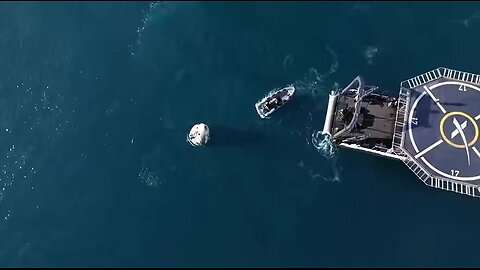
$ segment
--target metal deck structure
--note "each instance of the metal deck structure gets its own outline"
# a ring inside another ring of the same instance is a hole
[[[427,72],[401,82],[398,99],[374,93],[373,90],[364,90],[363,80],[358,75],[343,91],[330,93],[323,135],[330,137],[332,142],[340,146],[402,161],[422,182],[428,186],[480,198],[480,75],[441,67]]]
[[[402,160],[407,157],[394,153],[392,145],[393,143],[393,134],[396,128],[397,114],[397,98],[375,93],[378,87],[374,86],[365,86],[362,78],[358,75],[349,85],[339,92],[333,91],[329,96],[329,100],[324,128],[322,134],[329,137],[332,142],[342,147],[358,150],[393,159]]]
[[[480,111],[480,75],[465,72],[446,68],[438,68],[407,80],[401,83],[400,96],[405,102],[397,111],[396,131],[394,135],[394,147],[396,153],[406,156],[405,163],[426,185],[433,187],[476,197],[480,197],[480,152],[479,131]]]

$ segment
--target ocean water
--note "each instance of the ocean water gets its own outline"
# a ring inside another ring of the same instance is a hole
[[[368,85],[376,85],[386,92],[396,96],[401,81],[440,66],[480,73],[480,66],[476,58],[480,44],[480,4],[463,2],[295,2],[2,2],[0,8],[0,267],[98,267],[269,266],[287,267],[388,266],[478,266],[480,262],[477,252],[480,200],[426,187],[401,163],[353,151],[337,149],[332,158],[317,150],[311,136],[322,129],[329,91],[347,85],[356,75],[363,75]],[[267,92],[291,84],[297,87],[296,99],[268,120],[259,119],[253,104]],[[191,125],[206,122],[212,130],[212,142],[207,148],[192,148],[185,140]]]

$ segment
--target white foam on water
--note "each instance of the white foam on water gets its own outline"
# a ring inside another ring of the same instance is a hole
[[[312,143],[315,148],[325,157],[329,159],[333,158],[334,157],[336,153],[336,149],[335,145],[333,145],[330,139],[329,135],[322,135],[320,131],[317,131],[312,134]]]
[[[289,54],[285,56],[282,62],[282,66],[284,71],[287,71],[288,68],[289,70],[289,68],[294,66],[294,57],[291,55]]]
[[[9,190],[13,188],[15,182],[20,181],[25,181],[33,176],[36,172],[33,167],[29,167],[29,162],[28,153],[19,149],[12,145],[7,151],[6,149],[1,157],[0,155],[0,207],[4,199],[8,198]],[[1,214],[4,214],[3,210]],[[33,189],[33,185],[31,188]]]
[[[371,11],[371,7],[365,3],[357,3],[353,5],[351,9],[350,7],[349,13],[355,15],[361,15],[369,13]]]
[[[332,62],[328,69],[324,72],[318,72],[315,68],[311,67],[305,75],[303,79],[296,81],[292,84],[298,92],[307,93],[311,94],[313,96],[321,95],[326,93],[328,96],[329,91],[324,91],[327,87],[325,82],[328,77],[336,72],[339,68],[339,64],[338,57],[334,50],[327,46],[326,49],[332,58]]]
[[[13,191],[14,185],[20,181],[28,183],[29,189],[35,190],[32,179],[37,172],[34,168],[36,163],[41,162],[38,157],[37,147],[33,145],[53,143],[72,127],[72,119],[77,103],[75,98],[65,98],[63,89],[51,85],[28,79],[13,86],[18,97],[17,102],[8,101],[0,98],[0,113],[2,117],[0,123],[4,131],[2,148],[0,150],[0,215],[6,214],[3,206],[9,198],[9,192],[26,192],[24,191]],[[5,220],[9,220],[9,214]]]
[[[328,75],[330,75],[334,73],[338,70],[339,66],[338,57],[335,51],[328,46],[327,45],[326,50],[332,55],[333,59],[333,62],[327,74]]]
[[[11,210],[8,210],[7,214],[6,215],[5,217],[4,215],[4,220],[7,221],[11,218],[12,214],[11,216]]]
[[[157,187],[162,182],[159,182],[159,179],[156,173],[151,171],[144,165],[140,171],[138,175],[138,178],[140,181],[148,186],[153,187]]]
[[[453,23],[457,23],[461,24],[465,27],[469,27],[471,26],[473,21],[480,19],[480,11],[476,11],[471,15],[464,19],[458,20],[453,20]]]
[[[333,177],[326,177],[320,173],[316,172],[305,165],[303,161],[301,160],[298,165],[299,167],[304,169],[308,174],[310,178],[310,179],[314,180],[318,179],[329,182],[341,182],[340,177],[339,168],[337,168],[337,159],[336,156],[333,160],[331,168],[333,172]]]
[[[373,59],[378,52],[378,48],[374,46],[369,46],[365,49],[364,53],[364,57],[366,58],[368,64],[371,65],[373,64]]]
[[[45,135],[47,134],[48,139],[51,139],[50,134],[55,135],[62,135],[71,125],[72,114],[75,112],[75,108],[71,111],[65,109],[72,106],[76,106],[76,100],[70,99],[66,99],[63,94],[63,90],[54,87],[38,85],[34,83],[29,87],[30,83],[22,83],[22,86],[19,87],[19,91],[23,91],[23,100],[17,105],[20,121],[24,124],[25,130],[32,132],[37,131]]]
[[[154,13],[157,8],[162,5],[166,3],[166,1],[152,1],[154,2],[150,2],[149,7],[145,12],[144,10],[144,17],[143,15],[141,26],[138,27],[136,32],[137,32],[136,44],[135,44],[134,48],[131,52],[131,55],[135,55],[137,50],[143,45],[142,41],[142,37],[143,33],[150,23],[154,18]]]
[[[330,66],[323,72],[319,72],[314,68],[310,68],[303,79],[296,81],[292,83],[299,95],[307,95],[313,98],[326,98],[331,91],[331,89],[338,89],[338,83],[334,82],[327,82],[328,77],[338,71],[339,65],[338,57],[335,51],[327,45],[326,50],[331,58]],[[330,157],[333,156],[332,149],[325,141],[322,145],[319,140],[316,146],[315,145],[316,141],[312,140],[312,133],[319,128],[314,123],[313,113],[324,109],[319,105],[313,109],[309,108],[308,117],[304,127],[301,131],[297,130],[291,130],[290,134],[296,134],[305,136],[305,141],[308,146],[312,142],[316,149],[320,148],[321,153],[326,157]]]

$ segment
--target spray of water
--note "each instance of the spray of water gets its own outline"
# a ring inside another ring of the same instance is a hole
[[[336,149],[334,145],[332,143],[328,134],[324,135],[319,131],[315,131],[312,135],[312,143],[315,148],[325,157],[330,159],[334,157],[336,153]]]
[[[156,172],[152,171],[144,165],[143,166],[138,175],[138,179],[143,183],[147,185],[147,186],[156,187],[159,185],[159,179]]]
[[[323,72],[323,73],[318,71],[314,68],[310,68],[302,80],[295,81],[292,85],[296,88],[298,92],[310,92],[311,95],[315,97],[322,94],[328,93],[328,91],[324,91],[326,85],[325,81],[327,77],[331,75],[337,71],[339,67],[338,57],[334,50],[327,46],[326,49],[332,57],[332,63],[327,71]]]
[[[326,177],[320,173],[316,172],[313,170],[307,167],[303,161],[300,161],[299,166],[307,171],[309,175],[312,180],[320,179],[324,181],[333,182],[340,182],[340,171],[343,167],[337,167],[338,157],[336,154],[336,148],[332,143],[329,135],[324,135],[319,131],[312,133],[312,143],[321,155],[329,159],[333,159],[331,164],[331,168],[333,172],[333,177]]]
[[[135,55],[136,51],[143,45],[142,42],[142,35],[145,30],[147,26],[152,20],[153,13],[157,7],[163,4],[165,4],[165,1],[152,1],[154,2],[150,2],[149,7],[144,13],[141,26],[137,28],[137,37],[136,42],[132,51],[131,50],[131,55]]]
[[[336,156],[334,157],[332,165],[333,177],[326,177],[319,173],[306,166],[304,162],[302,161],[299,162],[298,166],[306,171],[312,180],[320,179],[324,181],[331,182],[341,182],[340,177],[339,170],[343,169],[341,168],[337,168],[337,158]]]
[[[454,23],[459,23],[463,25],[464,27],[468,27],[471,26],[474,21],[480,19],[480,11],[476,11],[471,15],[464,19],[457,20],[453,20]]]
[[[339,65],[338,57],[334,50],[328,46],[325,47],[332,59],[331,64],[327,70],[323,72],[319,72],[314,68],[310,68],[310,69],[302,80],[295,81],[292,85],[294,85],[298,92],[310,94],[313,98],[320,97],[326,97],[330,91],[327,91],[328,87],[328,83],[326,83],[326,79],[331,75],[337,72]],[[311,124],[314,123],[312,112],[308,114],[308,119],[305,127],[307,134],[312,134],[311,137],[307,135],[305,139],[307,144],[312,143],[321,155],[331,160],[336,154],[336,150],[329,137],[322,135],[322,131],[314,131]],[[334,82],[332,87],[335,91],[339,89],[338,83]]]

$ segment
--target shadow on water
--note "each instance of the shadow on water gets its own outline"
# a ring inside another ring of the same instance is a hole
[[[301,109],[303,105],[308,104],[313,104],[314,102],[314,98],[313,100],[312,96],[303,94],[296,94],[290,101],[290,102],[285,105],[285,106],[291,110],[295,111]]]
[[[277,111],[271,115],[271,119],[275,118],[279,118],[292,117],[298,116],[299,113],[308,113],[309,110],[304,110],[307,108],[313,108],[315,103],[314,99],[311,96],[307,95],[296,95],[286,104]]]
[[[312,128],[317,129],[323,127],[324,120],[326,107],[326,101],[321,98],[312,96],[307,94],[303,94],[294,97],[290,102],[290,103],[285,106],[284,111],[280,112],[277,116],[283,119],[283,123],[287,124],[288,129],[293,130],[305,132],[310,132]]]
[[[293,124],[303,126],[306,124],[300,120],[307,119],[308,110],[309,106],[313,106],[314,102],[310,96],[306,95],[300,95],[296,96],[280,109],[271,115],[269,119],[261,119],[262,124],[261,130],[250,127],[226,125],[216,124],[218,125],[210,125],[211,132],[212,132],[210,145],[214,147],[217,146],[233,146],[237,147],[254,146],[270,147],[267,145],[274,145],[277,137],[271,133],[272,129],[276,130],[283,127],[288,129],[292,128],[291,124],[285,126],[282,122],[286,121]]]
[[[248,130],[244,128],[234,127],[222,125],[211,125],[210,128],[212,131],[210,146],[235,146],[239,147],[246,146],[258,145],[262,144],[262,145],[266,144],[269,140],[268,136],[261,132],[253,130]]]

